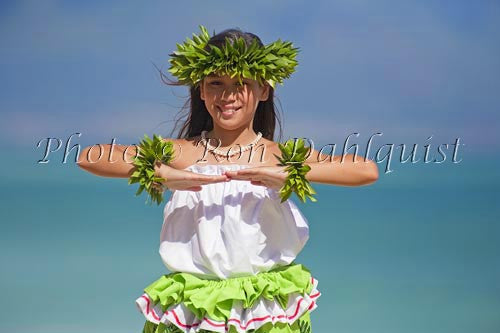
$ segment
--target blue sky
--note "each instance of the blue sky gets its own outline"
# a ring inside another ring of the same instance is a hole
[[[172,88],[161,84],[152,63],[166,70],[168,66],[168,53],[203,24],[211,31],[232,27],[254,32],[267,43],[279,38],[293,41],[300,49],[298,71],[276,91],[283,108],[285,137],[301,135],[322,143],[341,143],[349,133],[358,132],[360,143],[376,132],[385,133],[380,142],[407,143],[423,142],[432,135],[432,143],[450,143],[460,136],[469,149],[485,151],[498,148],[500,93],[500,45],[498,41],[500,10],[498,2],[443,1],[438,3],[431,1],[314,1],[254,1],[243,4],[225,1],[210,2],[128,1],[17,1],[2,3],[0,26],[0,69],[2,73],[0,84],[1,140],[11,145],[34,148],[36,142],[47,136],[66,138],[74,132],[81,132],[80,143],[109,142],[114,136],[120,144],[136,142],[145,133],[170,133],[173,118],[183,104],[187,91],[184,87]]]

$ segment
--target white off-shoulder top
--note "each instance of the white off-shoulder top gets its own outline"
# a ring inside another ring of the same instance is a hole
[[[290,264],[303,248],[309,237],[308,222],[290,198],[281,204],[278,190],[252,184],[245,180],[232,180],[225,182],[203,185],[201,191],[174,191],[164,209],[164,219],[161,232],[159,253],[166,267],[172,272],[186,272],[206,278],[215,278],[222,279],[252,275],[270,270],[275,267]],[[238,170],[252,166],[236,164],[201,165],[196,164],[184,169],[197,173],[212,175],[221,175],[226,170]]]

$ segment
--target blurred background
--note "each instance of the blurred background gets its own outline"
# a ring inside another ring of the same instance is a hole
[[[314,333],[391,333],[500,332],[500,223],[499,192],[500,30],[500,3],[496,1],[249,1],[245,2],[223,1],[32,1],[0,1],[0,146],[2,150],[0,206],[0,331],[15,333],[89,333],[141,332],[145,320],[133,303],[144,287],[167,272],[158,253],[163,206],[145,206],[145,196],[134,197],[136,186],[127,185],[127,180],[98,177],[79,169],[75,162],[78,147],[99,143],[133,144],[146,134],[169,135],[174,126],[173,120],[188,96],[187,88],[162,85],[155,66],[168,70],[168,54],[203,24],[211,32],[235,27],[258,34],[265,44],[280,38],[300,47],[298,71],[276,90],[283,116],[282,141],[295,136],[308,137],[317,146],[336,144],[335,155],[341,154],[345,140],[358,145],[358,154],[365,155],[368,139],[374,134],[368,158],[378,161],[380,176],[376,184],[360,187],[316,185],[318,202],[303,204],[293,198],[310,222],[311,238],[296,260],[307,266],[318,280],[322,295],[312,316]],[[417,143],[417,163],[400,163],[401,143],[410,149]],[[54,151],[44,157],[49,137]],[[436,147],[441,145],[446,155],[444,162]],[[428,145],[428,163],[424,163],[424,145]],[[393,156],[386,156],[392,143]]]

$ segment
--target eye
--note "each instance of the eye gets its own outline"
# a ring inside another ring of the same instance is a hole
[[[208,83],[211,85],[215,85],[213,86],[219,85],[222,83],[218,81],[212,81]]]

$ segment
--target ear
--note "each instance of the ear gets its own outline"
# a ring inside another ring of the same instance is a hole
[[[203,100],[205,100],[204,91],[204,81],[202,80],[199,84],[200,96],[201,100],[205,101]]]
[[[270,86],[266,83],[262,88],[261,94],[259,98],[260,101],[266,101],[269,97]]]

